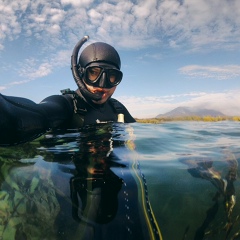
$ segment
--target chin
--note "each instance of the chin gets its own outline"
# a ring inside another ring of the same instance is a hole
[[[87,84],[86,85],[86,86],[89,92],[91,92],[93,94],[99,93],[102,94],[102,98],[100,100],[96,101],[97,100],[92,100],[93,103],[97,104],[101,105],[99,104],[104,104],[113,94],[116,88],[116,86],[113,87],[109,89],[106,88],[94,87]]]
[[[105,99],[101,99],[97,101],[96,100],[92,100],[93,103],[101,105],[99,104],[101,104],[105,103],[108,99],[109,98]]]

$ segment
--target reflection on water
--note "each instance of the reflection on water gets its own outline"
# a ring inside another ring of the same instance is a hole
[[[196,239],[240,239],[239,196],[238,165],[240,157],[239,143],[240,135],[240,127],[238,123],[228,122],[211,123],[193,122],[177,122],[158,125],[144,124],[103,124],[92,126],[79,130],[57,131],[49,133],[34,141],[17,146],[5,148],[0,148],[0,239],[140,239]]]
[[[101,124],[78,130],[59,131],[51,132],[33,142],[14,147],[1,149],[1,194],[0,199],[1,234],[3,239],[161,239],[161,234],[150,205],[144,176],[141,172],[136,158],[132,154],[134,150],[133,134],[130,125]],[[122,152],[121,159],[117,156]]]

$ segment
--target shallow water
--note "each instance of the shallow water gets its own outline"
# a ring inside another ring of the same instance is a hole
[[[240,231],[240,222],[238,218],[240,209],[239,194],[238,163],[240,159],[240,123],[224,121],[215,123],[195,122],[178,122],[158,124],[102,124],[79,130],[57,131],[53,133],[48,133],[32,142],[12,147],[0,148],[0,179],[1,183],[0,202],[0,236],[4,239],[165,239],[236,239]]]

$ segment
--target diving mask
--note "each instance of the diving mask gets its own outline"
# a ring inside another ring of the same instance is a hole
[[[86,84],[96,87],[107,88],[111,88],[117,85],[121,82],[123,75],[123,73],[121,71],[114,67],[110,65],[90,65],[85,68],[82,69],[82,76]]]

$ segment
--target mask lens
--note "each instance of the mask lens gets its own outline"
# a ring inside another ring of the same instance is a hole
[[[100,75],[102,71],[102,68],[98,67],[90,67],[86,69],[86,73],[87,79],[91,82],[93,82],[97,80]]]
[[[122,72],[117,69],[105,67],[106,66],[89,66],[85,68],[84,77],[85,80],[87,84],[89,84],[93,86],[100,87],[98,86],[109,88],[113,87],[117,85],[121,82],[123,74],[122,73]]]
[[[122,72],[114,69],[109,69],[108,72],[108,76],[110,84],[115,85],[119,84],[122,79]]]

